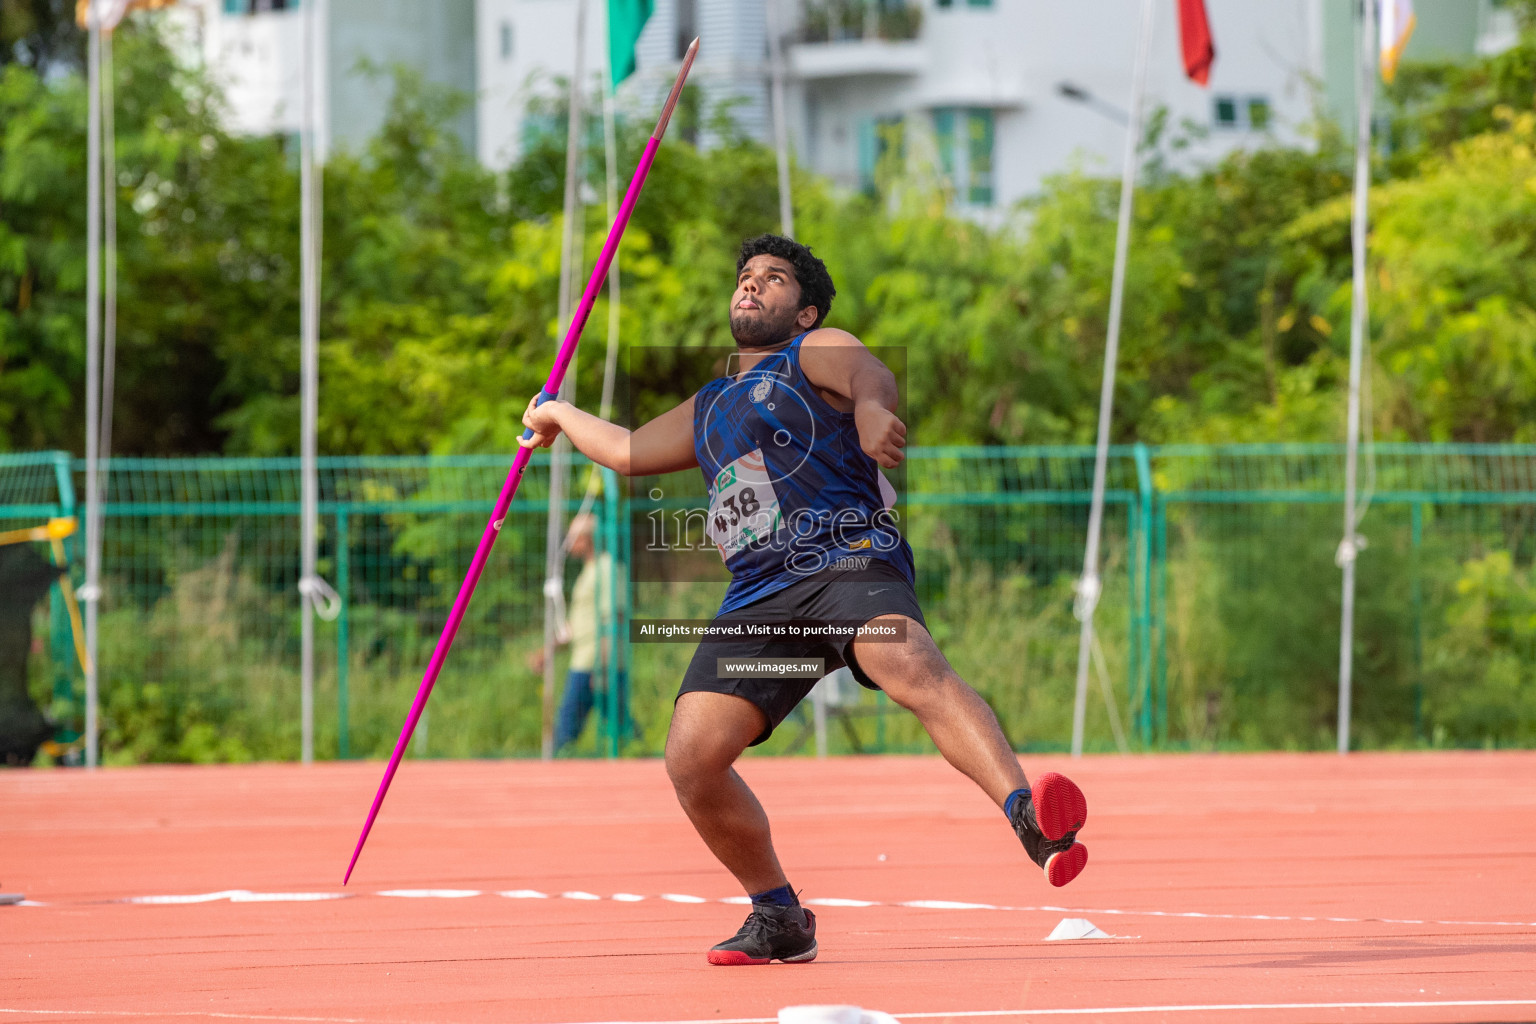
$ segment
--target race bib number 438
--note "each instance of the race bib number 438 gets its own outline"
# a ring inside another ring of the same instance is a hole
[[[782,518],[778,499],[768,474],[761,450],[757,448],[724,467],[717,475],[711,488],[707,533],[720,552],[722,559],[727,560],[745,548],[775,532],[779,528]]]

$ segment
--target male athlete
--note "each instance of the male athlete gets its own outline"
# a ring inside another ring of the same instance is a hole
[[[1057,773],[1042,775],[1032,790],[989,705],[953,671],[927,631],[915,594],[912,552],[892,522],[894,493],[879,471],[901,463],[907,430],[896,414],[898,393],[894,374],[853,335],[823,326],[836,290],[825,266],[806,246],[767,234],[743,243],[728,317],[741,360],[738,373],[712,380],[690,399],[632,432],[560,401],[532,402],[522,418],[534,446],[548,446],[561,431],[590,459],[627,476],[658,475],[700,466],[710,490],[708,530],[733,577],[714,624],[726,635],[743,624],[825,623],[868,627],[865,633],[702,641],[682,681],[666,744],[666,766],[680,803],[707,846],[751,896],[752,910],[739,933],[708,951],[709,964],[726,965],[809,962],[817,955],[814,914],[801,907],[774,851],[765,811],[732,765],[748,746],[764,742],[811,688],[815,680],[764,675],[754,678],[722,677],[722,659],[821,658],[827,672],[845,663],[863,685],[878,688],[916,715],[946,760],[978,784],[1003,811],[1027,851],[1053,885],[1065,885],[1083,870],[1088,852],[1075,838],[1087,812],[1079,787]]]

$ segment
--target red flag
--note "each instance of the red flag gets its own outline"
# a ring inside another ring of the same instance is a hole
[[[1186,73],[1190,79],[1203,86],[1208,85],[1210,70],[1215,58],[1214,44],[1203,0],[1178,0],[1183,62]]]

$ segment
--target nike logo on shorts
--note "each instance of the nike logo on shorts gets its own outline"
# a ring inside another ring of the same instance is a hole
[[[881,593],[886,592],[892,588],[880,588],[878,589],[873,589],[868,592],[868,596],[874,596]]]

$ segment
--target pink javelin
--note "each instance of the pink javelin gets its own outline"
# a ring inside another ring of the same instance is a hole
[[[428,665],[424,677],[395,746],[346,871],[343,885],[347,884],[448,653],[531,456],[532,447],[520,446]],[[698,50],[699,40],[695,39],[685,54],[681,68],[641,158],[539,398],[540,404],[556,397],[629,220]],[[532,440],[532,429],[522,434],[522,441]]]

